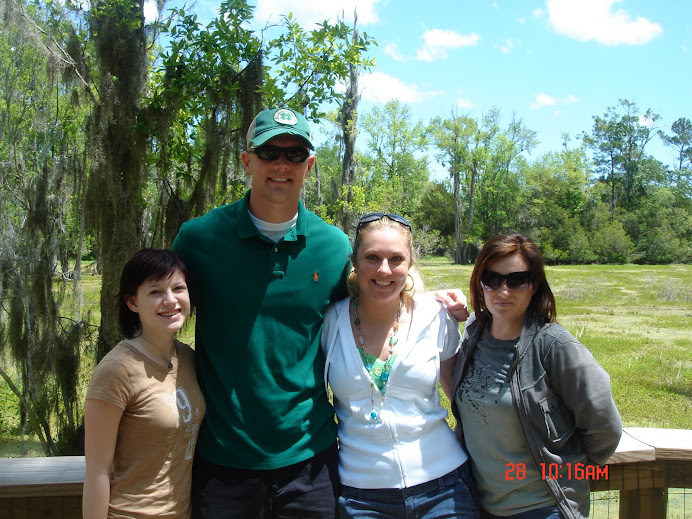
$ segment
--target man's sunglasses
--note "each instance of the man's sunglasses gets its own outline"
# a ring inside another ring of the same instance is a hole
[[[360,230],[365,226],[372,222],[380,220],[385,217],[402,225],[406,227],[411,231],[411,225],[409,221],[405,218],[399,215],[395,214],[387,213],[373,212],[365,215],[361,217],[358,223],[356,230],[355,240],[357,241]]]
[[[536,279],[533,273],[529,271],[514,272],[504,275],[494,271],[486,270],[481,276],[481,283],[484,289],[491,291],[498,290],[505,281],[509,290],[520,291],[524,291],[530,288]]]
[[[262,160],[269,161],[273,161],[278,160],[282,153],[289,162],[298,163],[304,162],[310,156],[310,151],[300,146],[288,147],[280,147],[272,145],[265,145],[250,149],[250,151]]]

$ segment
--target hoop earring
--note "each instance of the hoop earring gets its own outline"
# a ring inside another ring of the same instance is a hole
[[[414,279],[410,273],[406,274],[411,281],[411,285],[410,288],[406,289],[408,288],[404,287],[404,291],[408,293],[412,292],[414,290],[415,286],[415,281]]]
[[[358,277],[357,272],[353,268],[347,277],[347,286],[352,289],[356,289],[358,286]]]

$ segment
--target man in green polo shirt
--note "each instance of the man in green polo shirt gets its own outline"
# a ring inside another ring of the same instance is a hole
[[[323,383],[324,360],[318,345],[324,311],[329,302],[347,296],[345,280],[349,269],[350,246],[348,236],[304,208],[300,198],[301,188],[315,161],[308,122],[301,114],[289,109],[272,109],[258,113],[247,134],[247,150],[241,154],[246,173],[252,177],[251,188],[242,200],[213,210],[183,225],[172,247],[189,267],[191,292],[196,308],[196,359],[199,382],[207,401],[207,415],[200,430],[193,473],[193,518],[334,517],[338,485],[336,430],[333,409],[328,400]]]
[[[345,298],[350,250],[349,238],[339,229],[327,224],[303,206],[299,193],[315,161],[309,126],[304,116],[287,108],[259,112],[247,132],[247,150],[241,154],[252,187],[242,200],[217,208],[182,225],[173,247],[189,268],[190,292],[196,308],[196,363],[199,382],[206,399],[207,413],[199,434],[193,471],[193,518],[214,519],[239,518],[330,518],[335,517],[339,478],[334,413],[323,384],[324,357],[318,344],[327,303]],[[465,298],[459,290],[436,293],[460,321],[468,317]]]

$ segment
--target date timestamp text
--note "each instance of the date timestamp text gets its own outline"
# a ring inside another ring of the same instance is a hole
[[[572,463],[568,462],[563,464],[551,463],[539,463],[539,469],[542,480],[551,479],[555,480],[564,479],[587,480],[608,480],[608,466],[586,465],[582,463]],[[526,465],[523,463],[506,463],[505,480],[523,480],[526,476]]]

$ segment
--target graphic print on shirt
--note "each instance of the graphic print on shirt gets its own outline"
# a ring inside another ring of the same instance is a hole
[[[458,392],[462,402],[475,416],[477,422],[487,424],[487,418],[489,413],[493,412],[493,407],[498,405],[503,394],[509,390],[509,378],[507,373],[497,373],[483,363],[480,358],[480,350],[476,349],[473,359],[468,367],[467,372]]]
[[[162,396],[164,400],[174,413],[176,424],[176,429],[180,428],[180,418],[185,425],[185,431],[188,436],[188,442],[185,454],[185,460],[191,459],[194,453],[195,442],[199,426],[199,408],[193,410],[189,399],[183,387],[179,387],[173,393]],[[193,413],[195,420],[191,423],[193,419]]]

